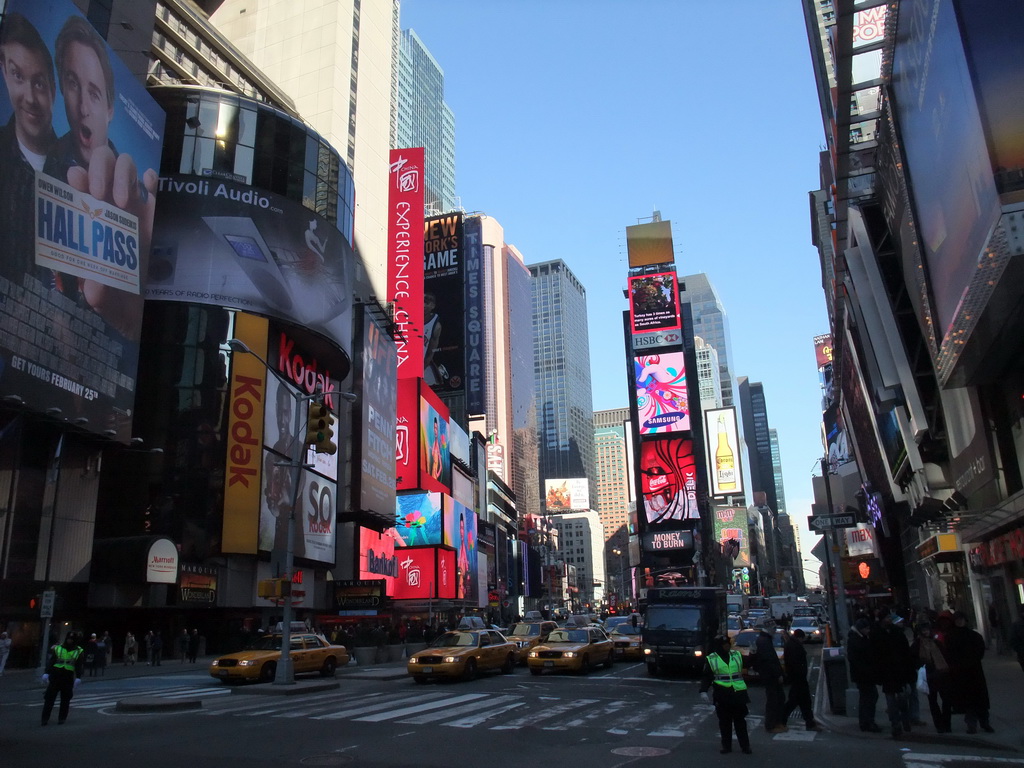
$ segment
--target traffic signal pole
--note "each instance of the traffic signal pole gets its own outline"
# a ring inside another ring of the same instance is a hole
[[[337,395],[350,402],[355,401],[356,395],[352,392],[338,390],[318,391],[312,394],[303,394],[293,388],[292,383],[239,339],[229,339],[226,343],[233,351],[251,354],[284,384],[296,403],[292,413],[301,414],[303,404],[311,405],[314,400],[323,407],[323,411],[308,408],[306,423],[300,421],[294,437],[294,453],[288,462],[279,462],[278,465],[292,467],[295,471],[292,499],[288,516],[285,559],[284,592],[282,596],[282,628],[281,651],[273,685],[295,685],[294,666],[290,653],[291,637],[291,624],[293,616],[292,583],[294,568],[294,531],[302,470],[312,467],[303,461],[309,447],[313,447],[319,452],[334,453],[338,447],[329,439],[333,433],[330,429],[331,413],[323,404],[323,398],[328,395]],[[311,430],[314,417],[325,422],[322,430]]]

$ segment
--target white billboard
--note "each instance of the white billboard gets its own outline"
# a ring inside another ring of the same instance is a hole
[[[575,478],[573,479],[549,479],[545,481],[545,507],[547,511],[565,511],[590,510],[589,487],[589,482],[587,478]]]
[[[711,482],[712,496],[739,495],[743,493],[741,459],[735,407],[706,410],[704,423],[707,460]]]

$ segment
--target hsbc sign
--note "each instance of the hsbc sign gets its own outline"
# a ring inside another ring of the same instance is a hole
[[[632,350],[646,350],[664,347],[678,347],[682,345],[682,333],[678,330],[657,331],[642,333],[636,333],[632,334]]]

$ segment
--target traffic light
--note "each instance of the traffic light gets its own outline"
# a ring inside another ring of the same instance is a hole
[[[335,421],[333,416],[326,404],[311,401],[309,405],[306,437],[304,442],[318,453],[333,454],[337,452],[337,446],[332,439],[334,434],[332,427]]]

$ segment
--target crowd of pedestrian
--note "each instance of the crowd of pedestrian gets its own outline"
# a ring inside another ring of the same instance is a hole
[[[926,695],[934,729],[940,733],[952,733],[952,715],[963,715],[967,733],[994,732],[990,722],[988,689],[982,664],[987,645],[982,635],[970,627],[967,616],[961,612],[920,611],[912,629],[903,617],[886,607],[857,617],[848,635],[846,652],[852,682],[858,690],[858,720],[861,731],[880,733],[882,729],[875,720],[880,687],[884,698],[892,737],[897,740],[913,728],[926,726],[920,715],[920,694]],[[1022,623],[1021,634],[1024,640],[1024,627]]]

